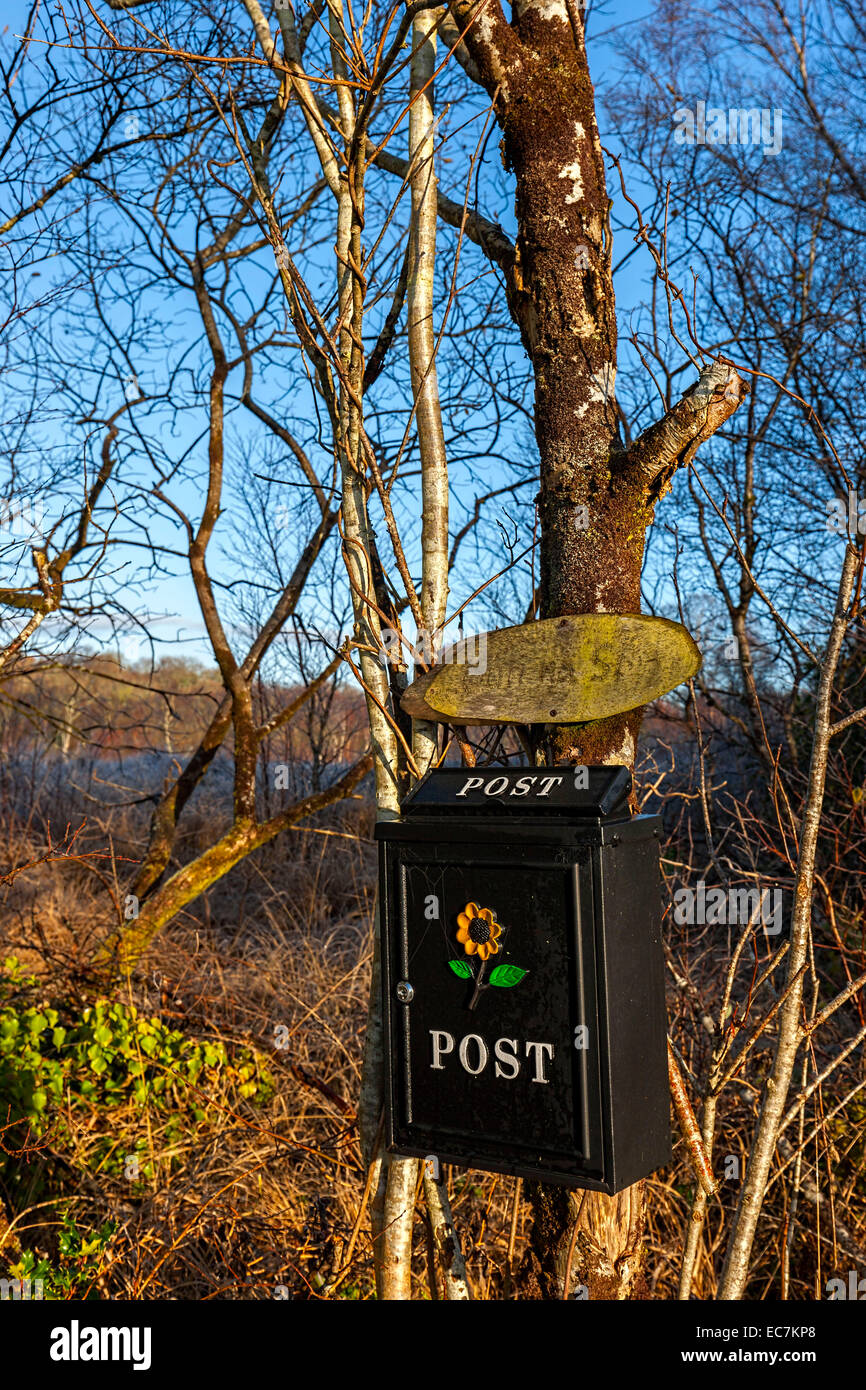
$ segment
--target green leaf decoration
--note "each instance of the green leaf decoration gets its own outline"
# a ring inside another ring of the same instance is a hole
[[[449,960],[448,964],[451,969],[458,977],[466,979],[472,977],[472,972],[468,963],[464,960],[458,958]]]
[[[503,963],[496,966],[490,974],[489,983],[494,986],[509,987],[516,985],[525,977],[528,971],[516,965],[508,963]]]

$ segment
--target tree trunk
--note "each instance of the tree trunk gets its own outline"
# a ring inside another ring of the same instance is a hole
[[[510,25],[497,2],[457,3],[450,6],[503,130],[502,159],[515,174],[518,233],[508,286],[509,304],[534,370],[535,426],[540,458],[539,516],[541,536],[540,615],[544,618],[595,612],[638,613],[645,532],[674,473],[738,406],[748,388],[728,364],[714,363],[677,404],[626,451],[620,439],[615,391],[617,339],[606,175],[584,42],[582,14],[571,0],[516,0]],[[641,1184],[616,1196],[535,1186],[530,1189],[534,1223],[524,1291],[542,1298],[566,1298],[579,1286],[584,1297],[622,1299],[638,1291],[645,1207]],[[642,710],[580,726],[560,727],[551,734],[558,763],[633,765]]]

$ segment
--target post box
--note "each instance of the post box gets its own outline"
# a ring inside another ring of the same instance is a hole
[[[617,767],[486,768],[437,769],[421,780],[403,804],[401,820],[379,823],[387,1145],[390,1151],[614,1194],[670,1160],[670,1121],[661,922],[662,908],[658,816],[629,815],[630,771]]]

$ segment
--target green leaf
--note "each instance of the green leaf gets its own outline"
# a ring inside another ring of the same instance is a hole
[[[488,982],[492,985],[503,987],[510,987],[518,984],[528,974],[527,970],[510,963],[498,964],[492,971]]]
[[[468,963],[464,960],[458,958],[449,960],[448,964],[451,969],[458,977],[467,979],[472,977],[472,972]]]

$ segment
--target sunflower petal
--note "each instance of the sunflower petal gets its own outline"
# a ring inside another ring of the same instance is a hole
[[[475,917],[480,915],[480,910],[475,902],[469,902],[464,909],[465,914],[470,918]]]
[[[464,944],[465,954],[472,955],[479,951],[478,945],[470,939],[467,939]]]
[[[465,912],[461,912],[457,917],[458,927],[462,930],[468,930],[469,918]]]

